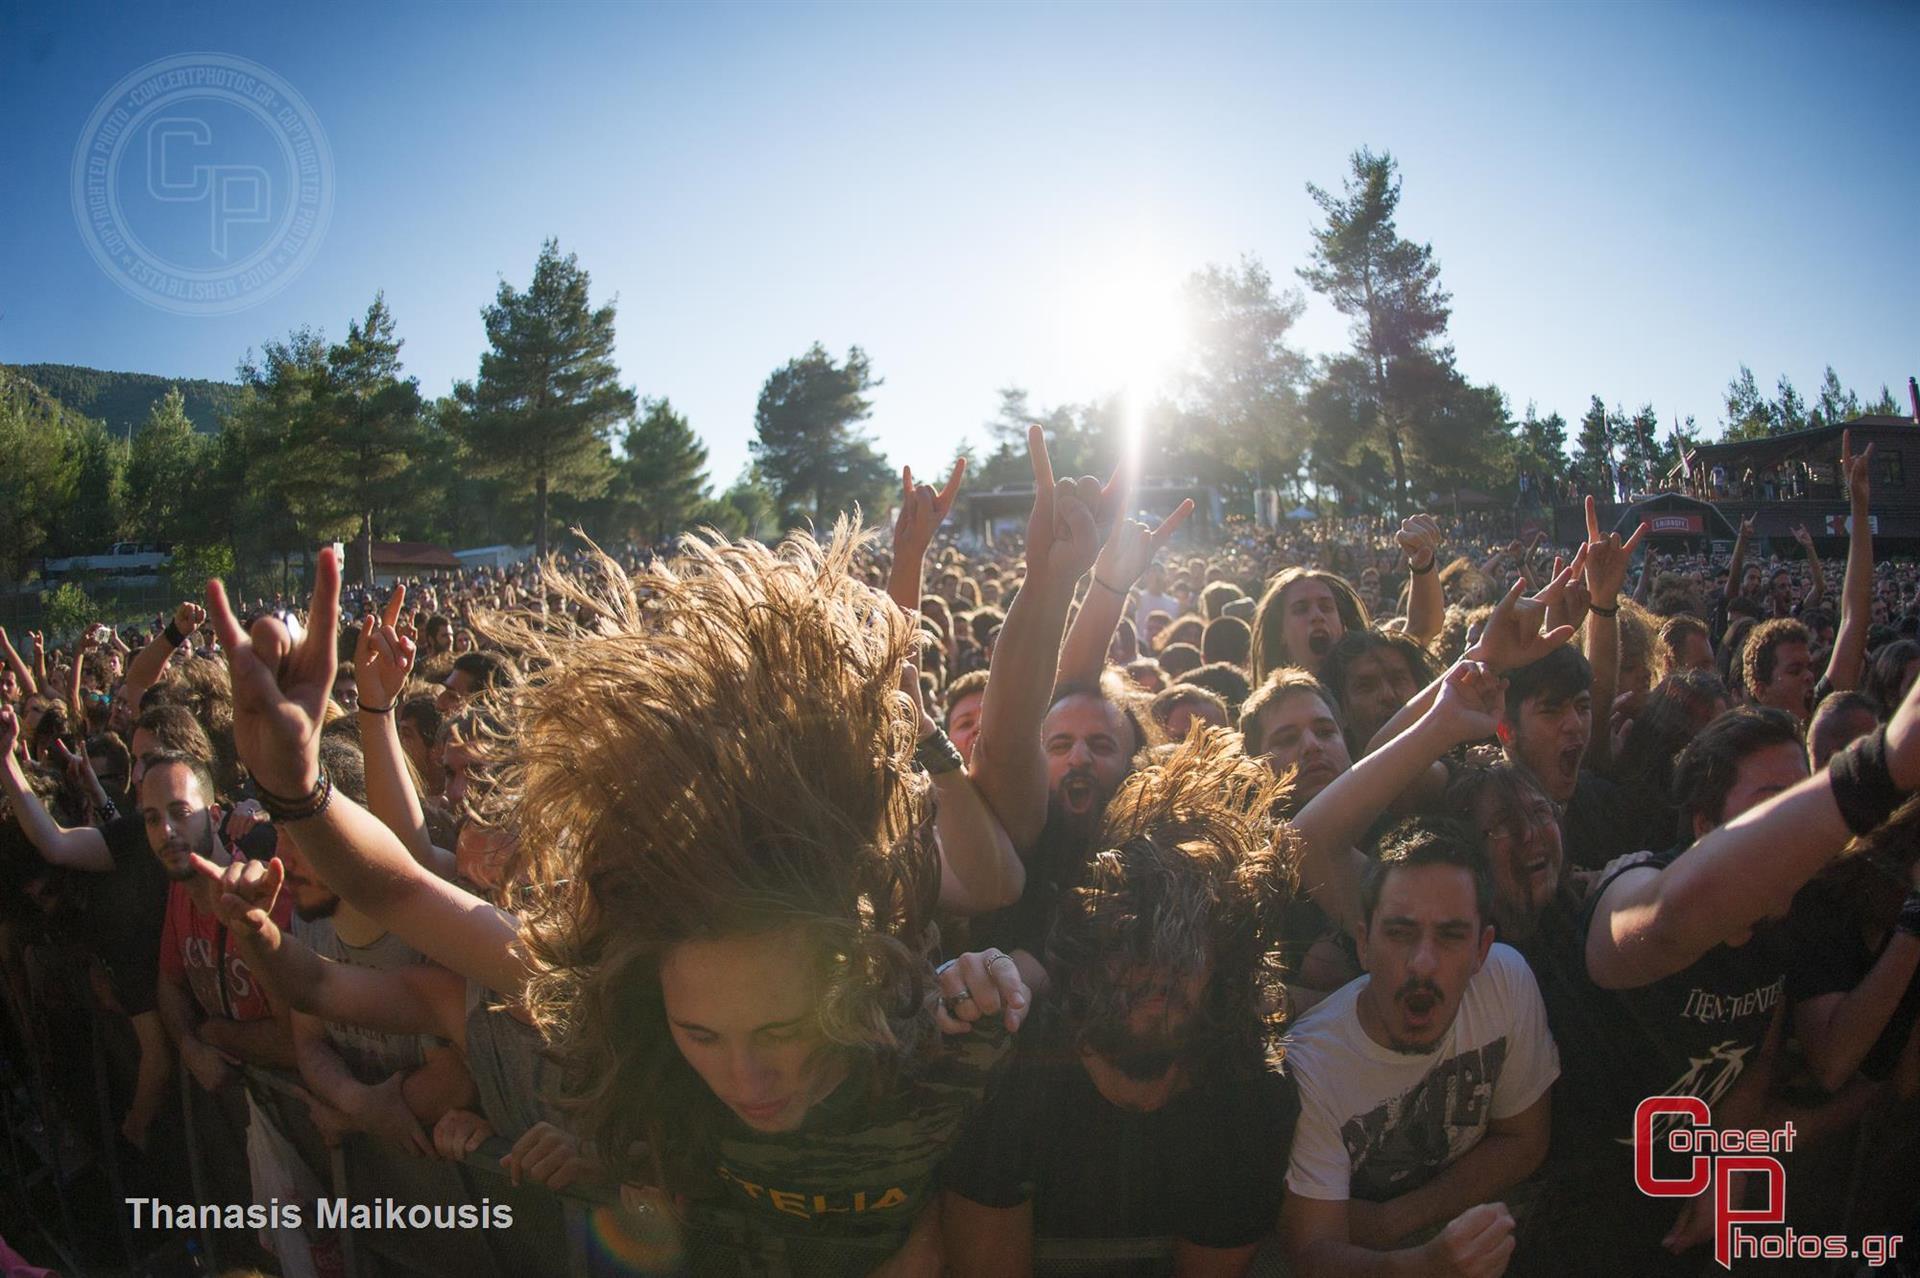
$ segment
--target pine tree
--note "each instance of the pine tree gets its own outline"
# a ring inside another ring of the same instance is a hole
[[[589,303],[589,276],[571,253],[562,258],[556,240],[544,243],[529,287],[521,292],[502,280],[494,304],[482,311],[490,347],[482,356],[478,379],[457,384],[454,395],[462,410],[457,428],[467,445],[470,463],[481,474],[504,479],[533,492],[535,553],[544,559],[548,548],[550,494],[559,486],[582,498],[604,491],[613,475],[609,434],[617,422],[632,416],[637,406],[634,392],[618,384],[618,371],[613,362],[615,307],[609,303],[595,310]]]
[[[1782,374],[1777,383],[1777,394],[1772,406],[1773,425],[1775,433],[1785,433],[1805,428],[1808,423],[1805,403],[1786,375]]]
[[[1849,420],[1861,414],[1859,397],[1851,390],[1843,387],[1832,366],[1828,364],[1825,369],[1820,389],[1814,406],[1809,416],[1811,424],[1835,424]]]
[[[1612,438],[1611,416],[1601,398],[1596,395],[1591,397],[1589,407],[1580,422],[1573,465],[1573,473],[1577,483],[1584,491],[1608,500],[1613,493],[1608,466],[1608,459]]]
[[[186,415],[184,397],[176,387],[152,408],[147,421],[132,441],[126,479],[129,529],[137,538],[167,541],[186,539],[195,514],[191,499],[204,444]]]
[[[844,364],[837,364],[819,343],[771,374],[761,390],[756,415],[756,437],[749,446],[759,470],[778,495],[782,509],[807,515],[823,528],[841,511],[859,502],[876,509],[890,492],[895,479],[884,458],[854,426],[870,416],[872,406],[865,393],[883,382],[872,377],[868,357],[858,346],[850,348]]]
[[[1425,479],[1446,480],[1488,465],[1498,455],[1506,418],[1483,388],[1470,387],[1454,367],[1454,352],[1445,340],[1451,297],[1441,286],[1432,248],[1400,237],[1395,221],[1401,190],[1394,159],[1363,148],[1351,157],[1352,171],[1338,197],[1310,183],[1307,189],[1326,219],[1313,233],[1312,266],[1298,271],[1301,278],[1351,319],[1352,352],[1327,360],[1307,399],[1317,467],[1323,474],[1344,472],[1348,489],[1370,469],[1364,454],[1376,447],[1386,451],[1396,510],[1407,509],[1409,464],[1418,463]]]
[[[400,349],[402,345],[382,295],[377,294],[363,320],[351,321],[346,341],[328,348],[323,374],[315,378],[307,410],[299,416],[287,464],[305,471],[312,517],[325,525],[321,533],[353,531],[349,578],[372,583],[371,553],[378,519],[390,510],[409,510],[424,498],[424,469],[415,466],[427,443],[422,420],[424,405],[415,379],[401,377]]]
[[[622,464],[623,499],[630,513],[629,525],[660,541],[687,526],[706,496],[708,485],[705,469],[709,453],[692,430],[686,418],[673,409],[668,398],[642,400],[642,415],[629,426],[624,443],[625,458]]]
[[[1661,465],[1662,449],[1659,437],[1659,419],[1652,403],[1643,405],[1625,424],[1625,435],[1622,442],[1623,458],[1640,491],[1648,491],[1662,475],[1665,468]]]
[[[1723,438],[1727,440],[1759,439],[1773,432],[1773,408],[1759,391],[1752,370],[1742,362],[1736,376],[1729,382],[1725,396],[1725,415],[1723,421]]]
[[[1175,432],[1172,441],[1157,431],[1151,438],[1170,444],[1182,472],[1199,474],[1228,489],[1244,491],[1294,485],[1308,441],[1302,419],[1303,390],[1310,371],[1309,360],[1290,344],[1291,331],[1305,308],[1297,290],[1276,293],[1270,274],[1258,259],[1245,256],[1236,267],[1207,266],[1189,278],[1183,296],[1192,337],[1191,360],[1181,384],[1181,406],[1198,428]]]

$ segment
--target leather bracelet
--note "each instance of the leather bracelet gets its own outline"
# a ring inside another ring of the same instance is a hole
[[[1128,593],[1127,591],[1114,587],[1100,578],[1097,573],[1093,573],[1092,576],[1094,583],[1124,599]]]
[[[1589,611],[1604,618],[1614,618],[1620,609],[1618,604],[1611,607],[1605,607],[1589,602]]]
[[[333,790],[332,778],[322,765],[314,789],[300,799],[289,799],[272,794],[255,783],[255,796],[270,818],[277,822],[290,822],[310,819],[323,813],[331,801]]]
[[[1910,936],[1920,937],[1920,889],[1909,893],[1904,902],[1894,924],[1894,930]]]
[[[378,708],[370,706],[363,701],[358,704],[357,708],[360,712],[378,716],[386,715],[392,712],[397,704],[397,700],[383,707]]]
[[[944,730],[937,726],[928,734],[919,740],[914,751],[914,763],[931,775],[939,775],[957,770],[964,766],[964,757]]]
[[[1409,559],[1409,570],[1414,575],[1424,575],[1433,572],[1437,564],[1437,556],[1430,556],[1428,563],[1425,567],[1416,567]]]
[[[1866,835],[1884,823],[1904,802],[1906,795],[1894,781],[1886,760],[1886,730],[1884,726],[1833,756],[1828,768],[1831,789],[1842,816],[1855,836]]]

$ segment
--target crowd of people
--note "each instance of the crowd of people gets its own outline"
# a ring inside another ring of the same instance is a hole
[[[964,477],[903,485],[889,540],[843,523],[770,546],[693,535],[667,553],[600,554],[381,588],[345,587],[334,551],[319,554],[311,599],[231,601],[219,582],[151,627],[0,647],[1,963],[17,986],[21,947],[57,928],[91,952],[99,1007],[133,1027],[119,1137],[158,1166],[177,1142],[170,1079],[184,1069],[236,1135],[237,1202],[313,1198],[320,1182],[246,1081],[251,1070],[296,1075],[316,1129],[454,1161],[499,1136],[513,1184],[605,1187],[631,1226],[672,1240],[636,1266],[695,1273],[1028,1274],[1045,1243],[1168,1241],[1155,1263],[1178,1274],[1694,1274],[1713,1262],[1712,1197],[1649,1197],[1636,1186],[1636,1107],[1653,1095],[1699,1101],[1698,1128],[1798,1130],[1787,1223],[1803,1231],[1920,1235],[1920,825],[1919,565],[1874,559],[1867,457],[1841,456],[1855,519],[1835,599],[1817,552],[1763,562],[1746,525],[1726,562],[1601,530],[1562,548],[1426,515],[1189,534],[1190,506],[1136,518],[1127,479],[1055,478],[1038,428],[1029,437],[1036,493],[1025,536],[963,546],[944,525]],[[262,1236],[283,1274],[338,1272],[338,1244],[308,1215]],[[1684,1180],[1688,1164],[1656,1123],[1651,1170]]]

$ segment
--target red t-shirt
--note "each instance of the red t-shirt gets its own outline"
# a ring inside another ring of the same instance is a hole
[[[269,1019],[272,1015],[263,987],[241,956],[238,945],[215,915],[202,913],[194,904],[188,885],[176,882],[170,888],[159,954],[160,979],[175,982],[184,976],[205,1014],[242,1022]],[[289,896],[282,892],[270,913],[275,923],[284,929],[290,927],[291,905]],[[216,974],[224,971],[224,982]]]

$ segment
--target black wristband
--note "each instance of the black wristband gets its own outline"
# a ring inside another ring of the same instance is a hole
[[[1920,889],[1909,893],[1904,902],[1894,924],[1894,930],[1910,936],[1920,937]]]
[[[1415,566],[1409,559],[1409,570],[1414,575],[1423,575],[1433,572],[1437,564],[1437,555],[1429,558],[1428,564],[1424,567]]]
[[[357,707],[360,712],[380,716],[388,714],[394,710],[396,702],[391,702],[384,707],[373,707],[363,701],[358,703]]]
[[[1832,793],[1849,828],[1856,836],[1866,835],[1883,824],[1908,797],[1893,780],[1886,758],[1886,730],[1884,726],[1832,756],[1828,769]]]
[[[964,766],[964,757],[944,730],[937,726],[917,743],[914,754],[914,763],[931,775],[938,775],[954,771]]]
[[[175,621],[170,619],[164,631],[164,636],[168,642],[171,650],[179,648],[185,641],[185,636],[179,630]]]
[[[289,822],[309,819],[320,815],[330,803],[333,788],[331,778],[323,765],[313,790],[301,798],[290,799],[272,794],[255,783],[255,796],[270,818],[277,822]]]
[[[1617,615],[1620,606],[1616,604],[1610,607],[1604,607],[1589,601],[1589,611],[1605,618],[1611,618]]]

